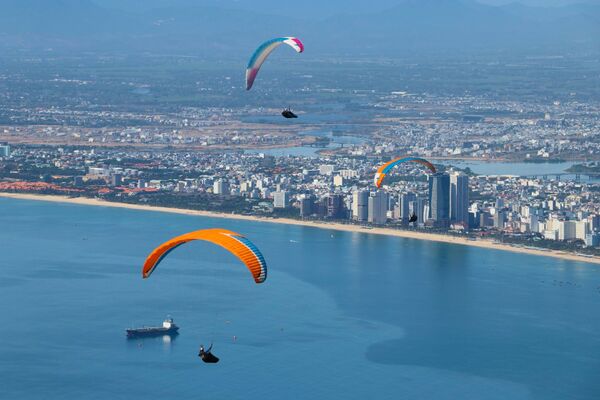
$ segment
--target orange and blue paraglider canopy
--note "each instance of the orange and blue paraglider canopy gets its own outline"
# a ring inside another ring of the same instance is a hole
[[[428,161],[424,159],[416,157],[409,156],[405,156],[396,158],[380,166],[377,171],[374,179],[375,185],[379,188],[388,172],[397,165],[401,163],[408,162],[413,162],[421,164],[427,167],[431,172],[435,174],[436,170],[435,166]]]
[[[163,259],[172,251],[179,246],[191,241],[198,240],[207,241],[220,246],[232,253],[242,261],[251,273],[256,283],[263,283],[267,277],[267,267],[266,262],[262,254],[252,242],[242,235],[238,233],[224,229],[216,228],[195,231],[173,238],[162,244],[152,251],[145,261],[142,271],[143,278],[148,278]]]

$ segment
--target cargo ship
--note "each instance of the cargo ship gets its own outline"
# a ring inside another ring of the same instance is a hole
[[[179,327],[174,323],[172,318],[168,318],[163,321],[162,326],[152,327],[146,327],[126,329],[126,334],[128,338],[146,337],[168,335],[177,335]]]

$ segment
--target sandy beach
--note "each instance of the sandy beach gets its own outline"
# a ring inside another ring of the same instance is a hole
[[[546,249],[536,249],[513,246],[508,244],[497,243],[491,240],[484,239],[470,240],[465,238],[439,234],[401,230],[386,228],[369,228],[356,225],[315,221],[306,221],[283,218],[272,218],[221,213],[193,210],[112,202],[88,198],[71,198],[66,196],[10,193],[0,193],[0,197],[16,199],[75,204],[81,205],[125,208],[135,210],[174,213],[195,216],[202,216],[216,218],[223,218],[262,222],[293,225],[358,233],[384,235],[421,240],[426,240],[445,243],[521,253],[533,255],[551,257],[581,262],[600,264],[600,257],[588,257],[580,255]]]

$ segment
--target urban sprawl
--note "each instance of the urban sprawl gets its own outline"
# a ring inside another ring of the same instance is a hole
[[[519,59],[517,64],[484,59],[453,63],[356,62],[307,64],[291,80],[288,68],[275,69],[261,77],[261,85],[248,94],[236,79],[237,67],[201,68],[188,58],[148,58],[157,70],[170,70],[173,63],[197,72],[173,76],[141,70],[138,64],[117,58],[110,61],[92,56],[80,59],[60,58],[23,59],[0,75],[0,144],[0,192],[54,194],[137,204],[277,218],[295,218],[353,224],[465,236],[474,241],[486,237],[516,246],[533,246],[600,255],[600,104],[597,97],[597,58],[579,58]],[[414,162],[395,166],[378,189],[373,181],[378,167],[389,160],[404,155],[424,158],[436,165],[437,174]],[[466,162],[515,164],[509,176],[502,168],[470,171]],[[283,121],[280,108],[290,106],[300,116],[296,121]],[[555,173],[548,173],[548,163],[570,162]]]
[[[479,175],[447,165],[438,164],[438,172],[433,174],[414,163],[401,164],[391,172],[380,189],[375,187],[373,180],[377,167],[392,157],[384,155],[369,157],[347,154],[278,157],[258,152],[231,151],[225,152],[208,152],[144,151],[66,147],[13,146],[4,143],[0,148],[1,192],[29,192],[101,198],[112,201],[265,216],[323,220],[359,224],[365,227],[384,226],[401,229],[413,229],[458,235],[468,235],[473,239],[490,236],[502,241],[594,253],[600,244],[600,184],[583,180],[561,180],[559,176],[539,176]]]

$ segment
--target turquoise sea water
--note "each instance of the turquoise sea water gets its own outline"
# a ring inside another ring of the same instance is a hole
[[[0,332],[0,399],[149,399],[154,398],[195,399],[598,399],[600,388],[600,267],[590,264],[414,240],[310,228],[119,209],[0,199],[0,313],[3,323]],[[140,267],[151,248],[169,237],[192,230],[217,226],[243,232],[262,249],[270,268],[267,283],[257,286],[236,259],[210,243],[193,243],[176,249],[148,280],[141,280]],[[179,337],[127,341],[123,330],[131,325],[158,324],[169,313],[182,328]],[[212,341],[220,364],[204,365],[197,357],[198,345]]]

